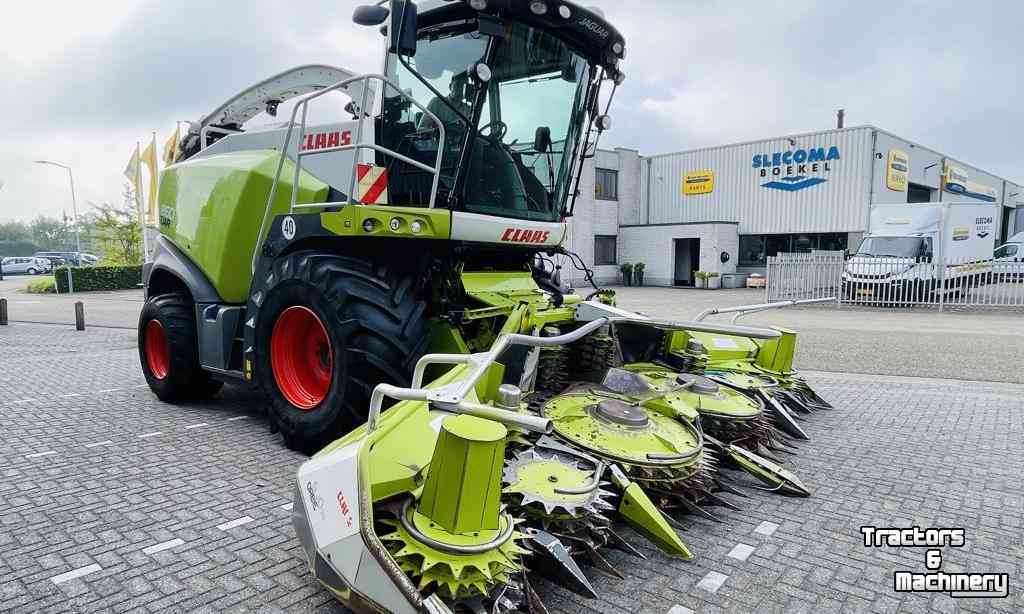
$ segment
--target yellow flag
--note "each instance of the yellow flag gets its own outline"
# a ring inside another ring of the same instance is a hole
[[[140,158],[142,163],[148,168],[150,176],[148,206],[146,210],[146,218],[152,223],[156,218],[156,206],[158,183],[158,169],[156,153],[156,138],[154,132],[152,141],[143,151]]]
[[[179,124],[172,135],[166,142],[163,149],[163,161],[165,166],[169,166],[175,163],[179,150],[178,148],[180,139],[180,124]]]
[[[139,149],[138,146],[133,150],[132,155],[124,171],[125,177],[132,183],[136,190],[138,189],[137,181],[139,172],[139,166],[140,162],[139,157]]]

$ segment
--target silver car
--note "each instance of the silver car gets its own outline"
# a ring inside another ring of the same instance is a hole
[[[2,265],[4,274],[16,274],[21,273],[33,275],[50,272],[52,270],[52,266],[50,262],[44,258],[30,257],[8,257],[0,261],[0,265]]]

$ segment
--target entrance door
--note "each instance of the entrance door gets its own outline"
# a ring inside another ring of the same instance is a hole
[[[700,239],[693,238],[689,239],[674,239],[674,249],[675,253],[674,258],[675,263],[674,270],[674,285],[679,286],[693,286],[695,277],[694,274],[699,268]]]

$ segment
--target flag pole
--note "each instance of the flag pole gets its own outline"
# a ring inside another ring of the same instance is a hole
[[[155,217],[152,221],[155,225],[159,217],[159,186],[160,176],[159,172],[160,160],[159,151],[157,147],[156,131],[152,131],[152,141],[154,165],[153,171],[157,178],[150,183],[156,191],[155,194],[151,194],[150,199],[152,211],[147,211],[147,218],[151,212]]]
[[[144,264],[148,259],[148,240],[146,230],[145,218],[142,201],[140,194],[142,190],[141,175],[141,143],[137,141],[136,157],[139,161],[136,167],[136,197],[137,213],[139,217],[142,232],[143,258]]]

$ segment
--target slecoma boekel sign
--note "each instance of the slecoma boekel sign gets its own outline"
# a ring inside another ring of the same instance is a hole
[[[816,147],[775,152],[768,154],[757,154],[753,156],[752,167],[758,170],[758,177],[772,179],[760,185],[766,188],[787,191],[799,191],[826,182],[827,178],[820,175],[833,171],[833,162],[841,159],[839,147],[834,146]]]

